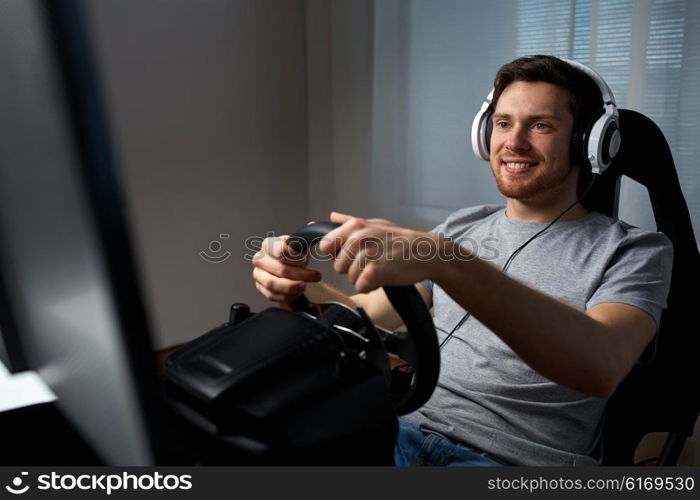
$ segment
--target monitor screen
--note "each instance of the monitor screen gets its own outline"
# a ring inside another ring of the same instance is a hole
[[[57,396],[59,409],[108,465],[145,465],[158,462],[156,420],[157,381],[151,341],[133,257],[103,112],[78,1],[24,1],[0,0],[0,182],[0,275],[5,292],[4,307],[11,316],[10,334],[18,337],[28,367],[35,370]]]
[[[9,356],[5,347],[4,342],[2,335],[2,331],[0,329],[0,370],[7,370],[10,363]]]

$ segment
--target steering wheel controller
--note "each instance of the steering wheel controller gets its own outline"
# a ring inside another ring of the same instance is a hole
[[[357,462],[364,464],[366,447],[380,447],[389,462],[397,429],[396,416],[409,413],[421,407],[430,397],[437,383],[439,371],[439,348],[431,315],[414,286],[386,286],[383,290],[403,321],[407,331],[390,331],[373,324],[364,311],[336,303],[311,305],[304,295],[290,304],[292,311],[273,306],[254,315],[245,304],[233,304],[228,322],[198,337],[170,356],[166,361],[165,386],[168,401],[176,413],[221,443],[259,457],[272,456],[280,463],[298,462],[304,453],[311,464],[319,457],[336,456],[339,462],[347,462],[349,450],[356,448]],[[290,237],[289,245],[304,254],[337,225],[326,221],[304,226]],[[338,453],[325,453],[331,445]]]
[[[393,332],[372,324],[362,311],[357,311],[363,321],[363,327],[366,331],[373,329],[378,332],[390,362],[391,390],[397,414],[401,415],[409,413],[419,408],[429,399],[437,383],[440,366],[439,348],[431,314],[414,286],[385,286],[383,288],[391,304],[401,317],[407,330]],[[298,253],[304,254],[321,241],[323,237],[340,225],[330,222],[315,222],[299,229],[288,239],[288,245]],[[303,296],[289,304],[295,311],[308,313],[309,301]]]

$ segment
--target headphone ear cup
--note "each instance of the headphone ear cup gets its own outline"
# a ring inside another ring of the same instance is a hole
[[[588,142],[591,129],[597,118],[595,118],[588,121],[577,121],[574,125],[574,130],[571,137],[570,152],[571,163],[581,168],[591,168],[592,166],[588,158],[587,152],[588,148]]]
[[[476,114],[472,123],[471,134],[471,140],[472,150],[477,158],[485,161],[489,161],[490,153],[490,139],[492,127],[492,123],[491,116],[493,112],[491,103],[494,91],[492,90],[488,95],[486,99],[483,103],[478,113]]]
[[[596,152],[597,162],[597,167],[603,170],[609,166],[619,150],[620,142],[620,136],[618,123],[615,117],[606,114],[597,121],[601,122],[594,125],[594,129],[599,137],[599,141],[598,148]]]
[[[492,113],[489,109],[488,115],[487,113],[485,124],[484,122],[484,139],[486,150],[489,156],[485,159],[490,161],[490,144],[491,136],[493,128],[493,121],[491,117]]]

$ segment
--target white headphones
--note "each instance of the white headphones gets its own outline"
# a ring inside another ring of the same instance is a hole
[[[609,167],[620,148],[621,138],[619,130],[619,115],[612,91],[598,73],[586,66],[578,62],[561,58],[567,63],[590,77],[600,90],[604,104],[604,111],[601,116],[587,124],[580,125],[574,130],[571,143],[572,151],[572,157],[583,167],[583,163],[588,162],[594,174],[600,174]],[[474,119],[471,131],[471,138],[472,148],[477,158],[488,161],[490,157],[490,140],[492,128],[491,116],[493,112],[492,101],[494,90],[491,90]]]

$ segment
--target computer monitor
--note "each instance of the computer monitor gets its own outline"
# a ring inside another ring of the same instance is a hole
[[[5,294],[2,335],[19,340],[28,367],[37,371],[58,397],[56,405],[107,465],[146,465],[160,462],[161,443],[157,378],[149,328],[130,242],[125,212],[94,71],[79,2],[68,1],[26,1],[0,0],[0,233],[0,277]]]
[[[0,329],[0,363],[2,363],[2,366],[0,366],[0,370],[7,369],[8,365],[10,365],[9,355],[5,346],[4,341],[2,336],[2,332]]]

